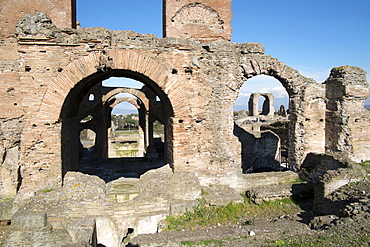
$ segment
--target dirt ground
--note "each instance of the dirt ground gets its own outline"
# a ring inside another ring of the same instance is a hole
[[[346,246],[350,247],[357,246],[370,246],[370,209],[366,206],[362,207],[365,211],[356,215],[351,215],[351,217],[340,217],[335,215],[325,216],[315,216],[312,211],[313,205],[312,200],[306,200],[300,204],[300,208],[290,214],[271,217],[254,218],[253,224],[249,225],[245,224],[245,218],[233,225],[220,225],[213,227],[191,231],[166,231],[155,234],[138,235],[126,246],[147,247],[206,246],[228,246],[232,247],[257,246],[335,246]],[[334,197],[343,199],[344,198],[350,202],[364,201],[364,198],[370,199],[370,182],[368,179],[362,182],[349,185],[337,191]],[[365,201],[369,206],[369,200]]]
[[[346,246],[350,247],[359,246],[370,247],[370,218],[364,219],[353,220],[349,218],[345,218],[338,221],[337,225],[332,225],[325,230],[311,230],[308,224],[304,223],[299,213],[294,215],[288,215],[274,219],[268,218],[255,219],[253,226],[245,226],[241,224],[221,226],[193,231],[179,231],[163,232],[155,234],[140,235],[136,237],[126,246],[130,247],[169,247],[192,246],[207,246],[211,247],[220,246],[240,247],[251,246],[339,246]],[[1,222],[0,227],[0,247],[2,243],[10,227],[7,222]]]
[[[165,232],[154,234],[140,235],[132,239],[131,244],[126,246],[155,247],[153,246],[164,247],[189,246],[231,246],[235,247],[254,246],[349,246],[370,246],[370,219],[364,219],[356,221],[349,219],[341,219],[336,225],[332,225],[324,230],[312,230],[307,224],[303,223],[298,215],[288,215],[281,218],[273,219],[265,218],[257,219],[252,226],[233,225],[193,231],[179,231]]]

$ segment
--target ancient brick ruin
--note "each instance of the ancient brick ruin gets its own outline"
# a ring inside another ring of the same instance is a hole
[[[241,141],[241,136],[251,135],[246,130],[234,123],[233,108],[241,87],[248,79],[258,75],[267,75],[278,79],[289,94],[289,116],[285,134],[276,133],[271,126],[269,133],[278,143],[283,135],[287,143],[287,161],[290,167],[298,170],[309,153],[343,155],[356,162],[370,160],[370,114],[363,106],[370,93],[365,71],[360,68],[348,66],[333,68],[329,77],[323,85],[303,76],[299,72],[265,53],[263,45],[258,43],[231,43],[231,0],[164,0],[164,38],[128,31],[112,31],[102,28],[76,28],[75,1],[37,0],[2,0],[0,15],[1,38],[0,69],[1,78],[0,127],[1,138],[0,197],[15,199],[16,205],[34,196],[38,191],[50,188],[59,188],[66,183],[72,191],[74,186],[85,186],[82,181],[64,181],[72,171],[80,171],[79,154],[80,147],[79,134],[82,129],[91,129],[96,132],[95,167],[107,161],[107,143],[112,107],[121,101],[114,96],[123,92],[133,94],[137,100],[130,102],[137,107],[140,117],[141,144],[144,156],[149,160],[158,160],[159,155],[163,156],[163,165],[168,164],[173,174],[165,176],[188,176],[198,186],[217,185],[226,186],[240,192],[250,187],[249,177],[244,174],[243,161],[250,153],[250,148]],[[145,85],[142,89],[106,88],[101,85],[102,81],[111,77],[126,77],[140,81]],[[152,123],[157,120],[165,125],[164,151],[161,155],[153,146]],[[183,193],[179,184],[171,193],[171,200],[194,200],[201,193],[195,192]],[[271,116],[271,95],[263,94],[269,102],[264,115]],[[93,116],[93,121],[88,123],[80,122],[88,115]],[[11,216],[16,210],[16,206],[7,214],[4,219]],[[111,214],[120,210],[109,207]],[[131,226],[126,222],[120,231]],[[94,100],[89,100],[90,95],[94,95]],[[258,115],[254,109],[252,115]]]

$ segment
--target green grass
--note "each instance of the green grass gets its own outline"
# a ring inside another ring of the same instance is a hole
[[[292,183],[294,184],[297,184],[305,182],[305,181],[300,178],[295,179]]]
[[[368,161],[364,161],[366,162],[359,163],[365,170],[369,175],[370,171],[370,160]],[[366,178],[370,178],[370,176],[366,176]]]
[[[246,200],[245,203],[233,203],[223,206],[218,207],[214,206],[208,206],[203,203],[196,209],[179,216],[168,216],[166,219],[167,230],[183,230],[181,229],[190,230],[204,228],[217,225],[230,223],[234,224],[241,221],[242,224],[251,225],[255,217],[262,216],[279,216],[291,213],[294,210],[298,210],[299,206],[295,204],[293,200],[289,198],[281,200],[264,202],[260,205],[253,204]]]
[[[115,136],[122,135],[136,135],[140,133],[137,131],[115,131],[114,134],[115,132]]]
[[[366,171],[370,172],[370,161],[364,161],[366,162],[359,163]]]
[[[203,240],[201,241],[196,242],[194,241],[185,241],[181,242],[182,245],[187,246],[197,246],[201,245],[206,246],[210,245],[215,246],[224,246],[224,241],[220,240]]]
[[[208,195],[209,193],[205,190],[202,188],[201,191],[201,195]]]
[[[119,157],[136,157],[136,155],[138,152],[139,151],[134,149],[132,150],[118,150],[116,151],[116,155]]]
[[[50,189],[44,189],[40,192],[44,193],[48,193],[53,191],[55,189],[48,188]]]

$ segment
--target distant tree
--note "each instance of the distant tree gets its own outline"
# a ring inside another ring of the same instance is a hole
[[[138,114],[119,115],[116,115],[112,114],[111,117],[111,119],[114,125],[117,126],[117,130],[120,130],[137,128],[138,124]]]

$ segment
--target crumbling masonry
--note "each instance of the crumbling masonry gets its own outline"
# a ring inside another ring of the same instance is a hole
[[[110,110],[117,102],[114,96],[129,89],[106,89],[101,86],[102,81],[111,77],[126,77],[138,80],[146,86],[142,90],[130,91],[137,99],[136,103],[140,116],[140,128],[144,153],[149,159],[157,157],[152,148],[152,123],[157,120],[165,125],[164,160],[175,174],[189,174],[199,180],[201,186],[216,184],[244,191],[249,183],[242,170],[242,145],[237,137],[233,117],[233,108],[241,87],[248,79],[258,75],[267,75],[278,79],[289,94],[289,148],[288,153],[289,165],[298,169],[308,153],[345,155],[355,162],[370,159],[370,114],[363,106],[370,93],[365,71],[357,67],[345,66],[332,69],[329,77],[323,85],[303,76],[297,71],[275,58],[264,53],[264,47],[258,43],[231,43],[231,0],[164,0],[164,38],[128,31],[112,31],[102,28],[76,28],[74,1],[40,0],[0,0],[0,43],[0,87],[1,91],[0,114],[1,118],[0,127],[0,197],[15,198],[19,202],[32,197],[38,190],[63,186],[66,173],[79,170],[79,132],[85,128],[95,129],[100,150],[97,154],[102,161],[106,158],[108,130],[110,126]],[[92,112],[95,116],[95,127],[81,126],[81,120]],[[90,94],[94,95],[94,101],[88,100]]]

